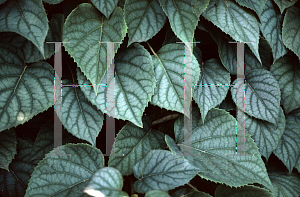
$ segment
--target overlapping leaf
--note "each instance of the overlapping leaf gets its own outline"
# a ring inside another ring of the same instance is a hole
[[[151,150],[144,158],[135,164],[133,168],[134,176],[138,179],[133,186],[135,191],[141,193],[145,193],[152,190],[157,190],[167,191],[179,186],[183,185],[190,181],[198,172],[198,168],[195,167],[189,164],[187,160],[172,154],[171,152],[164,150]]]
[[[134,42],[142,42],[146,41],[150,39],[157,34],[164,25],[166,21],[166,16],[161,7],[158,0],[127,0],[125,4],[124,10],[124,14],[126,22],[128,26],[128,34],[129,38],[128,45]]]
[[[36,166],[37,165],[30,161],[30,155],[32,148],[32,144],[26,141],[19,138],[18,139],[18,143],[17,147],[18,151],[16,155],[14,160],[12,162],[9,167],[9,171],[1,169],[0,170],[0,194],[4,196],[24,197],[25,192],[27,188],[28,182],[30,178],[31,174]]]
[[[297,162],[300,155],[300,125],[292,120],[288,119],[287,118],[286,123],[285,130],[274,153],[285,165],[289,171],[291,173]]]
[[[103,113],[99,110],[86,99],[80,88],[76,87],[64,86],[62,89],[62,104],[61,109],[62,123],[67,130],[75,136],[81,139],[83,139],[89,142],[94,146],[96,143],[96,138],[101,130],[103,123]],[[63,85],[67,85],[72,84],[71,81],[63,81]],[[58,114],[58,110],[54,110],[57,112]]]
[[[293,6],[294,7],[289,8],[286,13],[284,18],[282,30],[282,38],[284,45],[295,53],[298,57],[300,60],[300,30],[299,32],[300,26],[300,10],[297,8]]]
[[[19,34],[23,36],[32,42],[40,51],[44,56],[44,42],[49,28],[47,16],[41,0],[19,0],[17,1],[9,1],[1,6],[0,11],[0,32],[14,32]]]
[[[280,103],[281,96],[280,95],[280,91],[279,84],[269,71],[262,69],[255,69],[245,75],[245,112],[249,115],[254,117],[260,119],[276,124],[276,121],[279,115]],[[236,97],[237,93],[237,89],[239,90],[243,88],[234,86],[231,89],[232,98],[237,105],[240,109],[244,109],[244,106],[241,106],[242,103],[237,103],[237,99]],[[236,85],[236,80],[232,83]],[[243,86],[242,82],[239,86]]]
[[[281,92],[281,101],[285,111],[287,113],[291,112],[291,111],[300,107],[300,99],[299,101],[300,95],[300,65],[298,62],[294,62],[287,56],[285,56],[279,59],[271,66],[270,71],[274,77],[275,77],[279,84]]]
[[[120,7],[116,7],[113,13],[109,19],[104,18],[99,11],[93,5],[86,3],[81,4],[69,14],[64,25],[63,42],[70,42],[68,43],[64,43],[65,48],[80,68],[87,78],[93,84],[100,84],[101,81],[107,69],[107,44],[102,42],[121,42],[125,36],[127,29],[122,10]],[[120,43],[115,43],[114,47],[116,53],[120,45]],[[95,86],[95,92],[97,92],[98,86]]]
[[[149,117],[143,116],[143,128],[139,128],[131,123],[127,123],[119,132],[115,140],[114,148],[113,150],[113,154],[117,154],[109,156],[108,166],[113,167],[117,169],[124,175],[129,175],[133,173],[133,166],[147,154],[150,150],[155,149],[163,149],[167,146],[164,142],[164,134],[151,128],[151,122]]]
[[[268,0],[265,6],[261,15],[261,23],[260,28],[263,35],[270,44],[272,50],[274,61],[273,59],[274,62],[281,57],[285,55],[288,51],[282,42],[281,28],[282,20],[283,22],[283,17],[278,10],[276,6],[271,0]]]
[[[163,191],[159,190],[152,190],[148,192],[145,194],[145,197],[158,197],[156,196],[165,197],[171,197],[169,194]]]
[[[173,193],[172,197],[212,197],[212,196],[208,194],[203,192],[190,189],[186,188],[181,188],[183,189],[180,189]]]
[[[25,63],[29,63],[36,62],[41,60],[50,58],[54,53],[54,44],[52,43],[45,43],[44,46],[44,51],[45,55],[43,56],[38,48],[30,41],[24,37],[16,33],[8,32],[4,32],[0,33],[0,42],[3,43],[9,44],[18,48],[21,50],[24,56]],[[45,41],[48,42],[55,42],[53,41],[61,42],[62,40],[62,30],[64,19],[64,15],[60,14],[54,14],[52,17],[51,21],[49,23],[49,28],[47,36]]]
[[[38,62],[33,64],[28,67],[24,64],[24,59],[20,50],[8,45],[1,45],[0,48],[0,120],[1,118],[0,127],[0,131],[2,131],[26,122],[34,116],[53,105],[53,97],[54,93],[53,84],[53,68],[47,62]]]
[[[256,186],[248,185],[238,188],[233,188],[223,185],[219,185],[216,190],[215,192],[215,196],[218,197],[225,197],[234,196],[238,194],[239,196],[246,197],[260,196],[267,197],[273,197],[272,192],[271,194],[268,190]]]
[[[119,119],[128,120],[140,127],[142,127],[142,122],[141,118],[145,108],[150,100],[154,92],[155,83],[155,79],[151,57],[147,50],[139,44],[135,43],[125,50],[116,54],[115,63],[115,88],[114,92],[115,98],[115,118]],[[91,87],[81,87],[81,89],[87,98],[99,109],[106,114],[106,94],[107,88],[103,86],[98,89],[97,96]],[[79,84],[90,84],[90,82],[77,70],[78,80]],[[101,84],[106,84],[106,73],[101,82]]]
[[[245,129],[250,132],[249,133],[257,145],[262,156],[263,155],[268,161],[268,159],[272,152],[276,149],[283,134],[285,129],[286,123],[285,116],[283,111],[280,107],[280,110],[279,115],[276,121],[276,125],[273,124],[266,121],[255,118],[245,114]]]
[[[93,196],[107,196],[124,197],[128,197],[127,193],[122,191],[123,183],[123,179],[122,175],[119,171],[114,168],[110,167],[105,167],[95,172],[95,173],[87,185],[84,190],[84,192]],[[95,191],[100,193],[97,195],[92,195]]]
[[[249,42],[253,43],[247,43],[251,50],[255,55],[257,59],[261,62],[258,50],[259,38],[259,23],[256,18],[254,14],[250,11],[240,6],[232,0],[224,1],[211,0],[206,10],[202,14],[205,18],[213,23],[218,27],[224,32],[230,35],[234,40],[238,41]],[[217,6],[214,4],[217,3]]]
[[[285,9],[295,4],[298,0],[294,0],[290,1],[286,0],[274,0],[274,2],[278,5],[279,9],[280,7],[281,15]]]
[[[3,131],[0,134],[0,168],[7,170],[9,170],[9,164],[11,163],[17,152],[17,136],[15,131],[12,127],[12,129]]]
[[[201,73],[200,78],[198,82],[198,86],[195,88],[193,96],[200,109],[202,120],[204,122],[207,112],[211,109],[222,102],[225,98],[227,94],[229,88],[230,80],[230,74],[223,66],[220,60],[214,59],[210,59],[204,63],[201,67]]]
[[[287,196],[299,196],[300,194],[300,179],[298,175],[294,174],[294,173],[289,175],[285,173],[277,172],[269,172],[269,176],[274,188],[273,192],[273,196],[279,196],[277,197]]]
[[[223,183],[230,186],[239,187],[251,183],[259,183],[271,189],[273,189],[267,173],[265,165],[255,143],[248,133],[245,134],[245,156],[241,155],[236,156],[236,119],[224,110],[214,108],[209,111],[206,117],[204,124],[194,123],[192,128],[192,132],[184,135],[183,115],[175,122],[174,129],[176,140],[189,163],[199,168],[199,172],[198,174],[200,177],[211,181]],[[200,115],[193,116],[196,110],[193,110],[192,114],[193,114],[192,120],[194,120],[202,123]],[[190,137],[191,145],[184,141]]]
[[[265,5],[267,0],[236,0],[236,2],[240,5],[251,9],[255,11],[257,15],[261,18],[262,17],[260,17],[263,10],[264,5]]]
[[[30,161],[37,164],[40,160],[41,160],[53,149],[54,145],[54,123],[53,119],[52,119],[42,126],[36,138],[35,139],[32,149],[30,157]],[[65,144],[70,141],[80,143],[78,142],[83,142],[81,141],[73,135],[68,132],[64,129],[63,128],[62,137],[62,144]]]
[[[54,149],[38,164],[31,176],[25,196],[26,197],[30,197],[38,195],[49,196],[74,196],[72,197],[85,196],[83,190],[87,185],[89,181],[95,172],[104,166],[104,158],[100,150],[87,144],[68,144]]]
[[[194,36],[194,32],[198,23],[200,15],[207,7],[209,3],[209,0],[198,1],[196,0],[159,0],[160,4],[161,5],[169,20],[171,27],[173,31],[180,40],[187,43],[185,43],[190,49],[192,44],[188,42],[193,40]]]
[[[42,0],[45,2],[49,4],[57,4],[62,2],[64,0]]]
[[[106,17],[107,18],[109,18],[111,14],[117,5],[118,1],[119,0],[91,0],[91,1],[99,11],[103,13]]]
[[[165,109],[179,112],[184,114],[184,71],[185,65],[184,61],[185,55],[185,49],[184,45],[178,44],[167,44],[158,51],[155,56],[152,56],[156,81],[156,87],[154,90],[154,95],[152,96],[151,103]],[[192,55],[192,83],[196,84],[199,78],[200,72],[199,64],[194,55]],[[190,106],[186,106],[187,108]]]

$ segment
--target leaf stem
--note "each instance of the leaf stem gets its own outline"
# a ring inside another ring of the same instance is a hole
[[[186,184],[190,186],[190,187],[196,191],[199,191],[196,187],[189,183]]]

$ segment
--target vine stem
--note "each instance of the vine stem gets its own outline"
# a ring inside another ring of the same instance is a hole
[[[171,120],[176,118],[180,115],[178,114],[173,114],[166,116],[160,119],[153,121],[152,126],[158,124]]]
[[[198,189],[191,184],[189,183],[186,184],[188,185],[193,189],[196,191],[200,191]]]

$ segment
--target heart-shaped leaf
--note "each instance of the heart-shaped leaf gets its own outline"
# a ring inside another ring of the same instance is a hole
[[[211,0],[206,10],[202,15],[208,20],[218,27],[224,32],[230,35],[235,41],[252,42],[247,44],[251,50],[259,61],[261,64],[261,61],[258,50],[259,38],[259,23],[254,14],[245,8],[240,6],[232,0],[223,1]],[[217,6],[214,5],[217,3]]]
[[[131,123],[127,123],[119,132],[116,138],[115,137],[115,142],[113,151],[113,155],[110,155],[108,163],[108,166],[113,167],[117,169],[124,175],[129,175],[133,173],[133,166],[147,154],[150,150],[155,149],[163,149],[167,146],[164,142],[164,134],[151,128],[151,122],[149,117],[143,116],[143,128],[139,128]]]
[[[47,16],[43,5],[41,0],[20,0],[16,1],[9,1],[1,6],[0,11],[0,32],[14,32],[19,34],[23,36],[32,42],[40,51],[44,56],[44,42],[49,28]]]
[[[125,4],[124,13],[125,18],[128,28],[128,34],[129,38],[128,45],[134,42],[142,42],[146,41],[150,39],[157,34],[164,25],[166,21],[166,16],[161,7],[158,0],[127,0]]]
[[[119,0],[91,0],[91,1],[99,11],[103,13],[106,17],[107,18],[109,18],[111,14],[117,5],[118,1]]]
[[[63,43],[65,48],[80,68],[87,78],[94,86],[95,92],[96,92],[107,68],[107,43],[100,43],[103,42],[121,42],[124,38],[126,34],[127,28],[124,18],[122,9],[117,6],[113,13],[109,19],[104,18],[99,11],[92,5],[88,3],[81,4],[69,14],[64,25],[63,38],[63,42],[70,42],[68,43]],[[115,43],[114,48],[115,54],[121,43]]]
[[[26,192],[25,197],[29,197],[38,195],[42,194],[45,196],[54,196],[58,195],[63,196],[70,195],[76,197],[82,196],[84,195],[83,191],[92,177],[100,168],[104,167],[104,158],[100,150],[87,144],[69,144],[53,149],[35,168],[33,172]]]
[[[260,119],[276,124],[276,121],[279,115],[280,103],[281,96],[280,95],[280,91],[279,84],[269,71],[262,69],[254,69],[246,74],[245,79],[245,112],[249,115],[254,117]],[[244,105],[243,107],[240,102],[237,105],[237,99],[236,97],[237,93],[237,89],[242,90],[244,84],[242,82],[239,87],[233,86],[231,89],[232,98],[235,103],[240,109],[244,109]],[[236,84],[237,79],[232,83]]]
[[[142,127],[142,122],[141,118],[145,108],[150,100],[154,92],[155,83],[155,79],[151,57],[148,51],[142,46],[139,44],[135,43],[128,47],[127,49],[116,54],[115,62],[116,66],[115,69],[115,88],[114,92],[115,98],[115,118],[119,119],[128,120],[140,127]],[[106,105],[106,94],[107,88],[104,86],[100,86],[97,93],[97,97],[92,87],[83,87],[82,85],[81,89],[90,102],[103,112],[107,114]],[[84,75],[77,70],[78,80],[79,84],[91,84],[84,76]],[[106,73],[101,82],[101,84],[106,84]]]
[[[0,127],[0,131],[2,131],[26,122],[39,113],[46,110],[54,104],[53,97],[54,93],[53,80],[54,71],[50,64],[43,62],[38,62],[31,65],[29,67],[25,65],[23,56],[20,50],[12,46],[4,45],[0,45],[0,120],[1,118]]]

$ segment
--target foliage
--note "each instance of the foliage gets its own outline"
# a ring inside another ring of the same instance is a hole
[[[247,197],[262,196],[300,196],[300,1],[272,0],[74,0],[0,0],[0,196],[7,197],[63,196],[154,197],[243,196]],[[245,155],[237,155],[237,110],[244,111],[244,134]],[[244,84],[237,83],[241,76],[237,76],[237,44],[229,42],[244,42]],[[112,115],[115,125],[115,138],[111,155],[106,157],[106,130]],[[55,67],[60,49],[62,55],[61,98],[57,94],[53,77],[58,75]],[[114,113],[107,106],[113,79]],[[237,99],[237,89],[245,90],[244,104]],[[54,123],[58,117],[62,124],[62,133],[58,134]],[[109,65],[115,65],[114,78],[109,78]],[[61,48],[57,48],[54,42],[63,42]],[[57,137],[61,137],[61,146],[57,145]],[[61,99],[61,106],[54,104]],[[109,42],[114,42],[112,49]],[[192,84],[187,84],[188,78]]]

